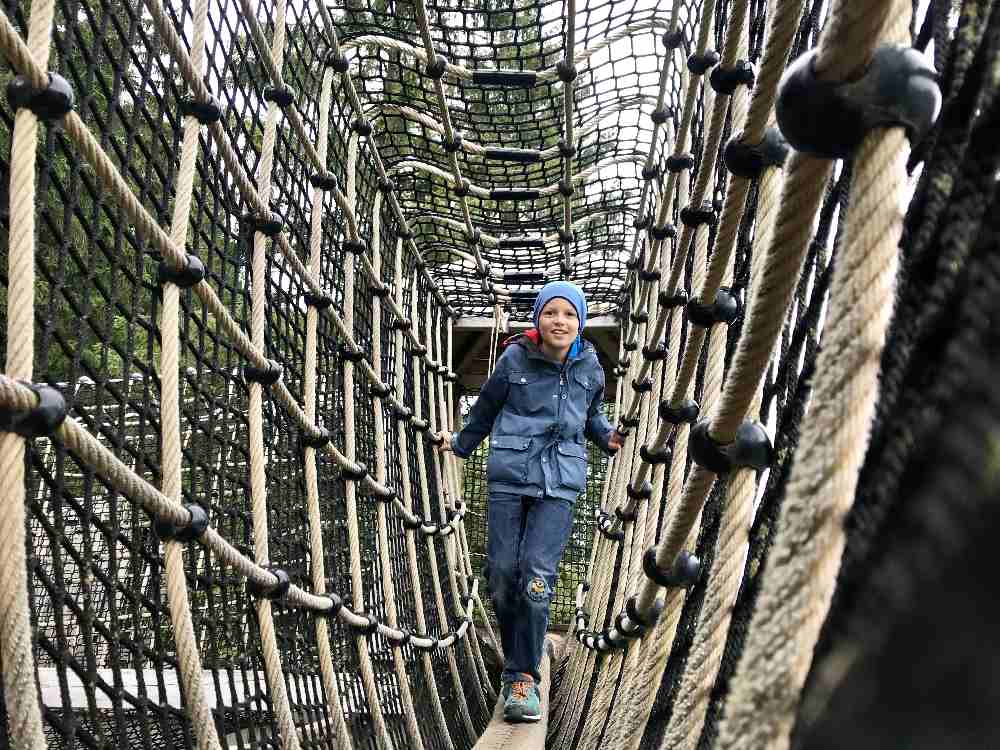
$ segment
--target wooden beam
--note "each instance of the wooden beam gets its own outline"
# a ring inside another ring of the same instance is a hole
[[[492,317],[478,316],[465,316],[458,319],[454,326],[454,332],[468,332],[493,331],[494,322]],[[602,315],[589,318],[585,326],[585,330],[617,330],[620,322],[612,315]],[[511,333],[525,330],[533,326],[530,322],[522,321],[510,321]]]

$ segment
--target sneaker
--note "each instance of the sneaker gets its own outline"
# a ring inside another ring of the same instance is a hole
[[[535,722],[541,720],[540,694],[533,681],[515,681],[505,685],[505,691],[504,720],[508,722]]]

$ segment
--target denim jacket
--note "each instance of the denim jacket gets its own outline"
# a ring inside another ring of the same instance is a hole
[[[487,434],[492,433],[487,471],[490,491],[527,495],[556,497],[574,501],[586,487],[587,464],[586,437],[606,451],[613,428],[601,411],[605,377],[593,346],[588,342],[561,366],[546,358],[536,344],[526,336],[518,336],[506,348],[472,408],[466,426],[452,438],[452,449],[458,457],[468,458]]]

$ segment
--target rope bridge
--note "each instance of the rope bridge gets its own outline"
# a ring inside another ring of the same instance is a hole
[[[370,748],[773,748],[807,735],[833,685],[844,623],[863,620],[878,551],[899,527],[901,500],[933,466],[954,525],[971,524],[991,491],[982,478],[1000,411],[990,378],[999,283],[995,145],[1000,12],[991,1],[728,0],[390,3],[8,0],[0,12],[0,45],[8,62],[1,134],[5,182],[4,374],[0,376],[0,661],[3,677],[0,726],[11,747]],[[499,725],[497,645],[475,561],[482,556],[482,515],[468,513],[477,470],[435,450],[436,431],[458,427],[455,322],[466,316],[492,316],[491,361],[506,323],[527,320],[539,283],[560,276],[582,285],[595,313],[620,319],[619,351],[604,354],[610,406],[628,442],[605,470],[595,464],[593,511],[578,534],[590,555],[585,577],[560,584],[576,600],[570,635],[547,650],[543,668],[547,723],[524,729]],[[978,400],[964,431],[938,431],[962,393]]]

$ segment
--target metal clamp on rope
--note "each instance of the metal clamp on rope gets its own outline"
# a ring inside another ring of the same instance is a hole
[[[788,67],[781,79],[776,105],[777,123],[791,146],[800,152],[832,159],[849,157],[869,132],[877,128],[903,127],[912,145],[919,143],[934,123],[941,106],[941,95],[935,71],[923,54],[913,48],[893,45],[882,45],[876,49],[864,74],[855,81],[830,82],[819,79],[814,69],[816,50],[805,53]]]
[[[714,226],[718,223],[718,216],[713,206],[710,202],[706,202],[697,207],[690,205],[682,208],[680,212],[680,218],[682,223],[689,228],[696,228],[703,225]]]
[[[433,80],[440,80],[445,74],[447,66],[447,61],[445,57],[439,54],[435,54],[433,60],[428,61],[425,67],[425,74]]]
[[[274,361],[268,360],[265,368],[258,368],[251,366],[244,366],[243,371],[243,376],[246,383],[258,383],[264,386],[271,386],[278,382],[282,377],[283,373],[283,369],[282,365]]]
[[[707,50],[701,54],[694,53],[690,55],[687,61],[687,66],[690,72],[695,75],[702,75],[711,68],[718,64],[721,58],[718,52],[714,50]]]
[[[576,154],[576,148],[574,144],[570,144],[564,139],[560,139],[557,144],[557,147],[561,156],[567,159],[574,157]]]
[[[407,319],[396,318],[392,322],[390,326],[391,329],[399,331],[409,331],[412,326],[411,322]]]
[[[644,310],[641,310],[631,313],[629,317],[632,323],[636,324],[640,324],[647,323],[649,319],[648,313]]]
[[[332,67],[334,71],[341,74],[346,73],[349,69],[349,62],[347,58],[343,53],[335,54],[331,52],[326,58],[326,63]]]
[[[266,212],[262,214],[252,213],[243,214],[242,221],[249,226],[252,231],[259,232],[267,237],[275,237],[283,230],[283,222],[276,212]]]
[[[647,270],[643,268],[640,268],[637,275],[640,281],[647,282],[659,281],[661,277],[661,272],[658,270]]]
[[[667,122],[673,114],[673,110],[669,107],[666,106],[656,109],[651,113],[651,119],[654,125],[661,125]]]
[[[356,461],[354,466],[341,468],[341,479],[360,482],[369,477],[367,465],[362,462]]]
[[[338,189],[338,182],[336,176],[329,172],[317,172],[309,176],[310,183],[315,189],[331,192]]]
[[[652,238],[657,241],[661,241],[675,238],[677,233],[676,228],[673,224],[668,223],[661,226],[654,225],[649,229],[649,233]]]
[[[160,540],[165,541],[189,542],[201,538],[209,526],[208,514],[201,505],[192,503],[183,505],[190,515],[187,525],[180,526],[165,519],[155,519],[153,525],[154,531]]]
[[[272,565],[267,565],[263,568],[269,572],[277,578],[277,583],[267,585],[258,583],[249,578],[247,581],[247,593],[254,598],[275,601],[282,600],[288,593],[290,586],[290,579],[287,572],[280,568]]]
[[[382,487],[375,483],[370,489],[371,496],[378,502],[386,504],[394,502],[398,496],[395,490],[389,487]]]
[[[636,488],[631,482],[627,486],[626,492],[628,497],[633,500],[647,500],[652,497],[653,489],[651,482],[648,479],[643,481],[643,483]]]
[[[651,216],[647,215],[637,217],[633,222],[633,227],[638,230],[643,230],[649,227],[652,221]]]
[[[423,519],[418,516],[408,517],[403,515],[402,524],[405,529],[412,531],[420,530],[425,525]]]
[[[345,240],[342,244],[343,250],[358,256],[364,255],[367,251],[367,248],[361,240]]]
[[[179,270],[175,268],[166,260],[161,261],[157,270],[158,281],[161,285],[170,282],[181,288],[189,288],[199,283],[205,278],[206,270],[202,261],[195,255],[188,253],[185,259],[185,266]]]
[[[606,513],[602,511],[599,515],[598,527],[601,534],[606,538],[612,541],[619,542],[624,541],[624,531],[620,529],[616,531],[612,531],[613,523],[610,516]]]
[[[223,108],[217,99],[210,95],[205,101],[200,101],[191,96],[180,100],[178,110],[182,116],[192,116],[202,125],[209,125],[222,119]]]
[[[631,511],[627,511],[621,506],[617,506],[614,511],[614,516],[623,524],[633,523],[637,517],[637,511],[634,507]]]
[[[412,631],[404,626],[400,626],[399,629],[402,635],[399,639],[393,641],[395,646],[402,648],[409,644],[413,635]]]
[[[753,468],[759,471],[771,465],[773,451],[769,435],[758,422],[744,421],[737,429],[734,441],[727,444],[720,444],[712,438],[709,431],[710,424],[707,419],[695,425],[691,430],[688,443],[689,457],[698,465],[718,475],[725,475],[735,468]]]
[[[665,607],[665,601],[661,599],[656,599],[650,612],[643,616],[638,611],[638,595],[633,595],[626,600],[624,612],[630,620],[643,628],[649,628],[655,625],[658,621]]]
[[[459,131],[455,130],[453,133],[453,138],[443,137],[441,143],[444,151],[449,154],[454,154],[461,150],[463,146],[463,136]]]
[[[703,305],[696,296],[689,300],[685,309],[687,319],[690,324],[699,327],[708,328],[717,323],[731,324],[738,316],[740,310],[738,301],[731,291],[725,288],[719,288],[716,293],[714,302],[710,305]]]
[[[666,163],[667,170],[672,173],[679,173],[683,171],[693,169],[695,162],[694,156],[689,153],[681,153],[677,154],[673,154],[667,158]]]
[[[345,342],[340,345],[340,356],[344,361],[356,364],[362,361],[365,356],[365,350],[352,348],[348,343]]]
[[[743,142],[743,133],[738,134],[728,142],[724,150],[724,163],[731,174],[748,179],[757,178],[767,167],[780,167],[784,165],[788,152],[788,144],[779,130],[773,126],[766,129],[762,141],[756,145]]]
[[[49,122],[61,119],[75,107],[75,96],[72,87],[64,77],[50,72],[48,76],[48,85],[43,89],[34,89],[26,75],[17,75],[8,82],[6,89],[7,98],[13,110],[26,108],[33,112],[40,120]]]
[[[395,415],[397,419],[405,422],[411,420],[413,417],[413,412],[411,408],[405,406],[399,405],[395,407]]]
[[[331,433],[327,429],[319,426],[316,433],[311,433],[303,432],[301,436],[301,440],[303,447],[311,448],[315,450],[319,450],[325,447],[332,439]]]
[[[558,234],[560,242],[565,245],[575,243],[575,234],[571,231],[567,231],[564,229],[559,229]]]
[[[415,235],[412,229],[405,222],[401,222],[398,227],[397,232],[397,236],[404,241],[408,241],[413,239]]]
[[[666,290],[658,292],[657,302],[658,306],[670,309],[678,307],[682,307],[686,305],[688,301],[688,295],[686,291],[680,289],[671,295]]]
[[[263,97],[265,101],[272,102],[276,104],[279,108],[284,109],[293,104],[295,100],[295,95],[293,90],[285,84],[281,86],[274,86],[266,87],[263,91]]]
[[[430,427],[428,420],[414,418],[412,421],[412,425],[414,429],[418,432],[423,433],[428,431]]]
[[[630,339],[623,344],[623,349],[627,352],[632,352],[637,351],[639,347],[639,342],[635,339]]]
[[[647,393],[652,391],[653,387],[653,381],[651,377],[647,376],[641,380],[633,379],[631,384],[633,390],[637,393]]]
[[[340,597],[335,593],[326,593],[317,595],[330,600],[331,604],[330,609],[320,610],[315,610],[315,615],[321,617],[328,618],[332,618],[336,617],[344,606]]]
[[[658,165],[654,164],[645,168],[645,165],[641,171],[642,179],[648,181],[657,179],[660,173]]]
[[[623,435],[627,436],[631,430],[639,426],[640,421],[639,417],[633,417],[631,418],[626,418],[622,419],[620,428],[618,431]]]
[[[366,138],[371,136],[373,132],[373,126],[367,120],[360,116],[353,119],[350,126],[352,131],[358,135],[359,137]]]
[[[420,345],[415,345],[411,347],[410,352],[414,357],[422,358],[426,356],[428,352],[428,348],[422,344]]]
[[[692,399],[685,399],[676,406],[672,406],[668,400],[662,401],[659,406],[659,417],[665,422],[675,425],[687,423],[693,424],[698,418],[700,407],[698,403]]]
[[[577,70],[571,62],[564,58],[556,64],[556,71],[560,80],[564,83],[572,82],[577,76]]]
[[[640,456],[642,460],[651,465],[664,465],[670,463],[672,456],[672,452],[670,448],[666,446],[662,447],[659,451],[654,451],[647,445],[640,446]]]
[[[652,546],[644,553],[642,563],[644,572],[649,579],[663,587],[687,588],[696,583],[699,577],[701,564],[698,557],[687,552],[683,551],[679,554],[671,569],[666,571],[659,568],[656,561],[656,547]]]
[[[463,198],[468,196],[471,190],[471,182],[466,178],[462,178],[457,184],[453,183],[452,186],[452,191],[456,197]]]
[[[665,342],[659,341],[655,348],[652,348],[648,345],[644,345],[642,349],[642,356],[645,361],[663,361],[667,359],[669,352]]]
[[[357,613],[359,616],[364,617],[368,622],[364,625],[356,625],[352,624],[351,627],[358,635],[362,635],[369,636],[375,634],[378,630],[379,622],[371,613]]]
[[[755,72],[753,64],[745,60],[739,60],[731,67],[720,66],[715,68],[710,75],[710,84],[716,92],[725,95],[732,95],[740,84],[752,88],[755,81]]]
[[[377,298],[382,299],[389,297],[392,293],[392,288],[386,283],[380,283],[376,286],[372,286],[370,289],[371,293]]]
[[[307,307],[315,307],[318,311],[322,311],[330,307],[333,303],[333,298],[326,294],[316,295],[310,292],[304,292],[303,299]]]
[[[370,383],[369,392],[372,397],[380,399],[388,398],[392,393],[393,389],[390,385],[384,382],[379,382],[375,383]]]
[[[675,29],[664,32],[661,38],[664,47],[668,50],[675,50],[683,45],[684,39],[684,33],[682,29]]]

